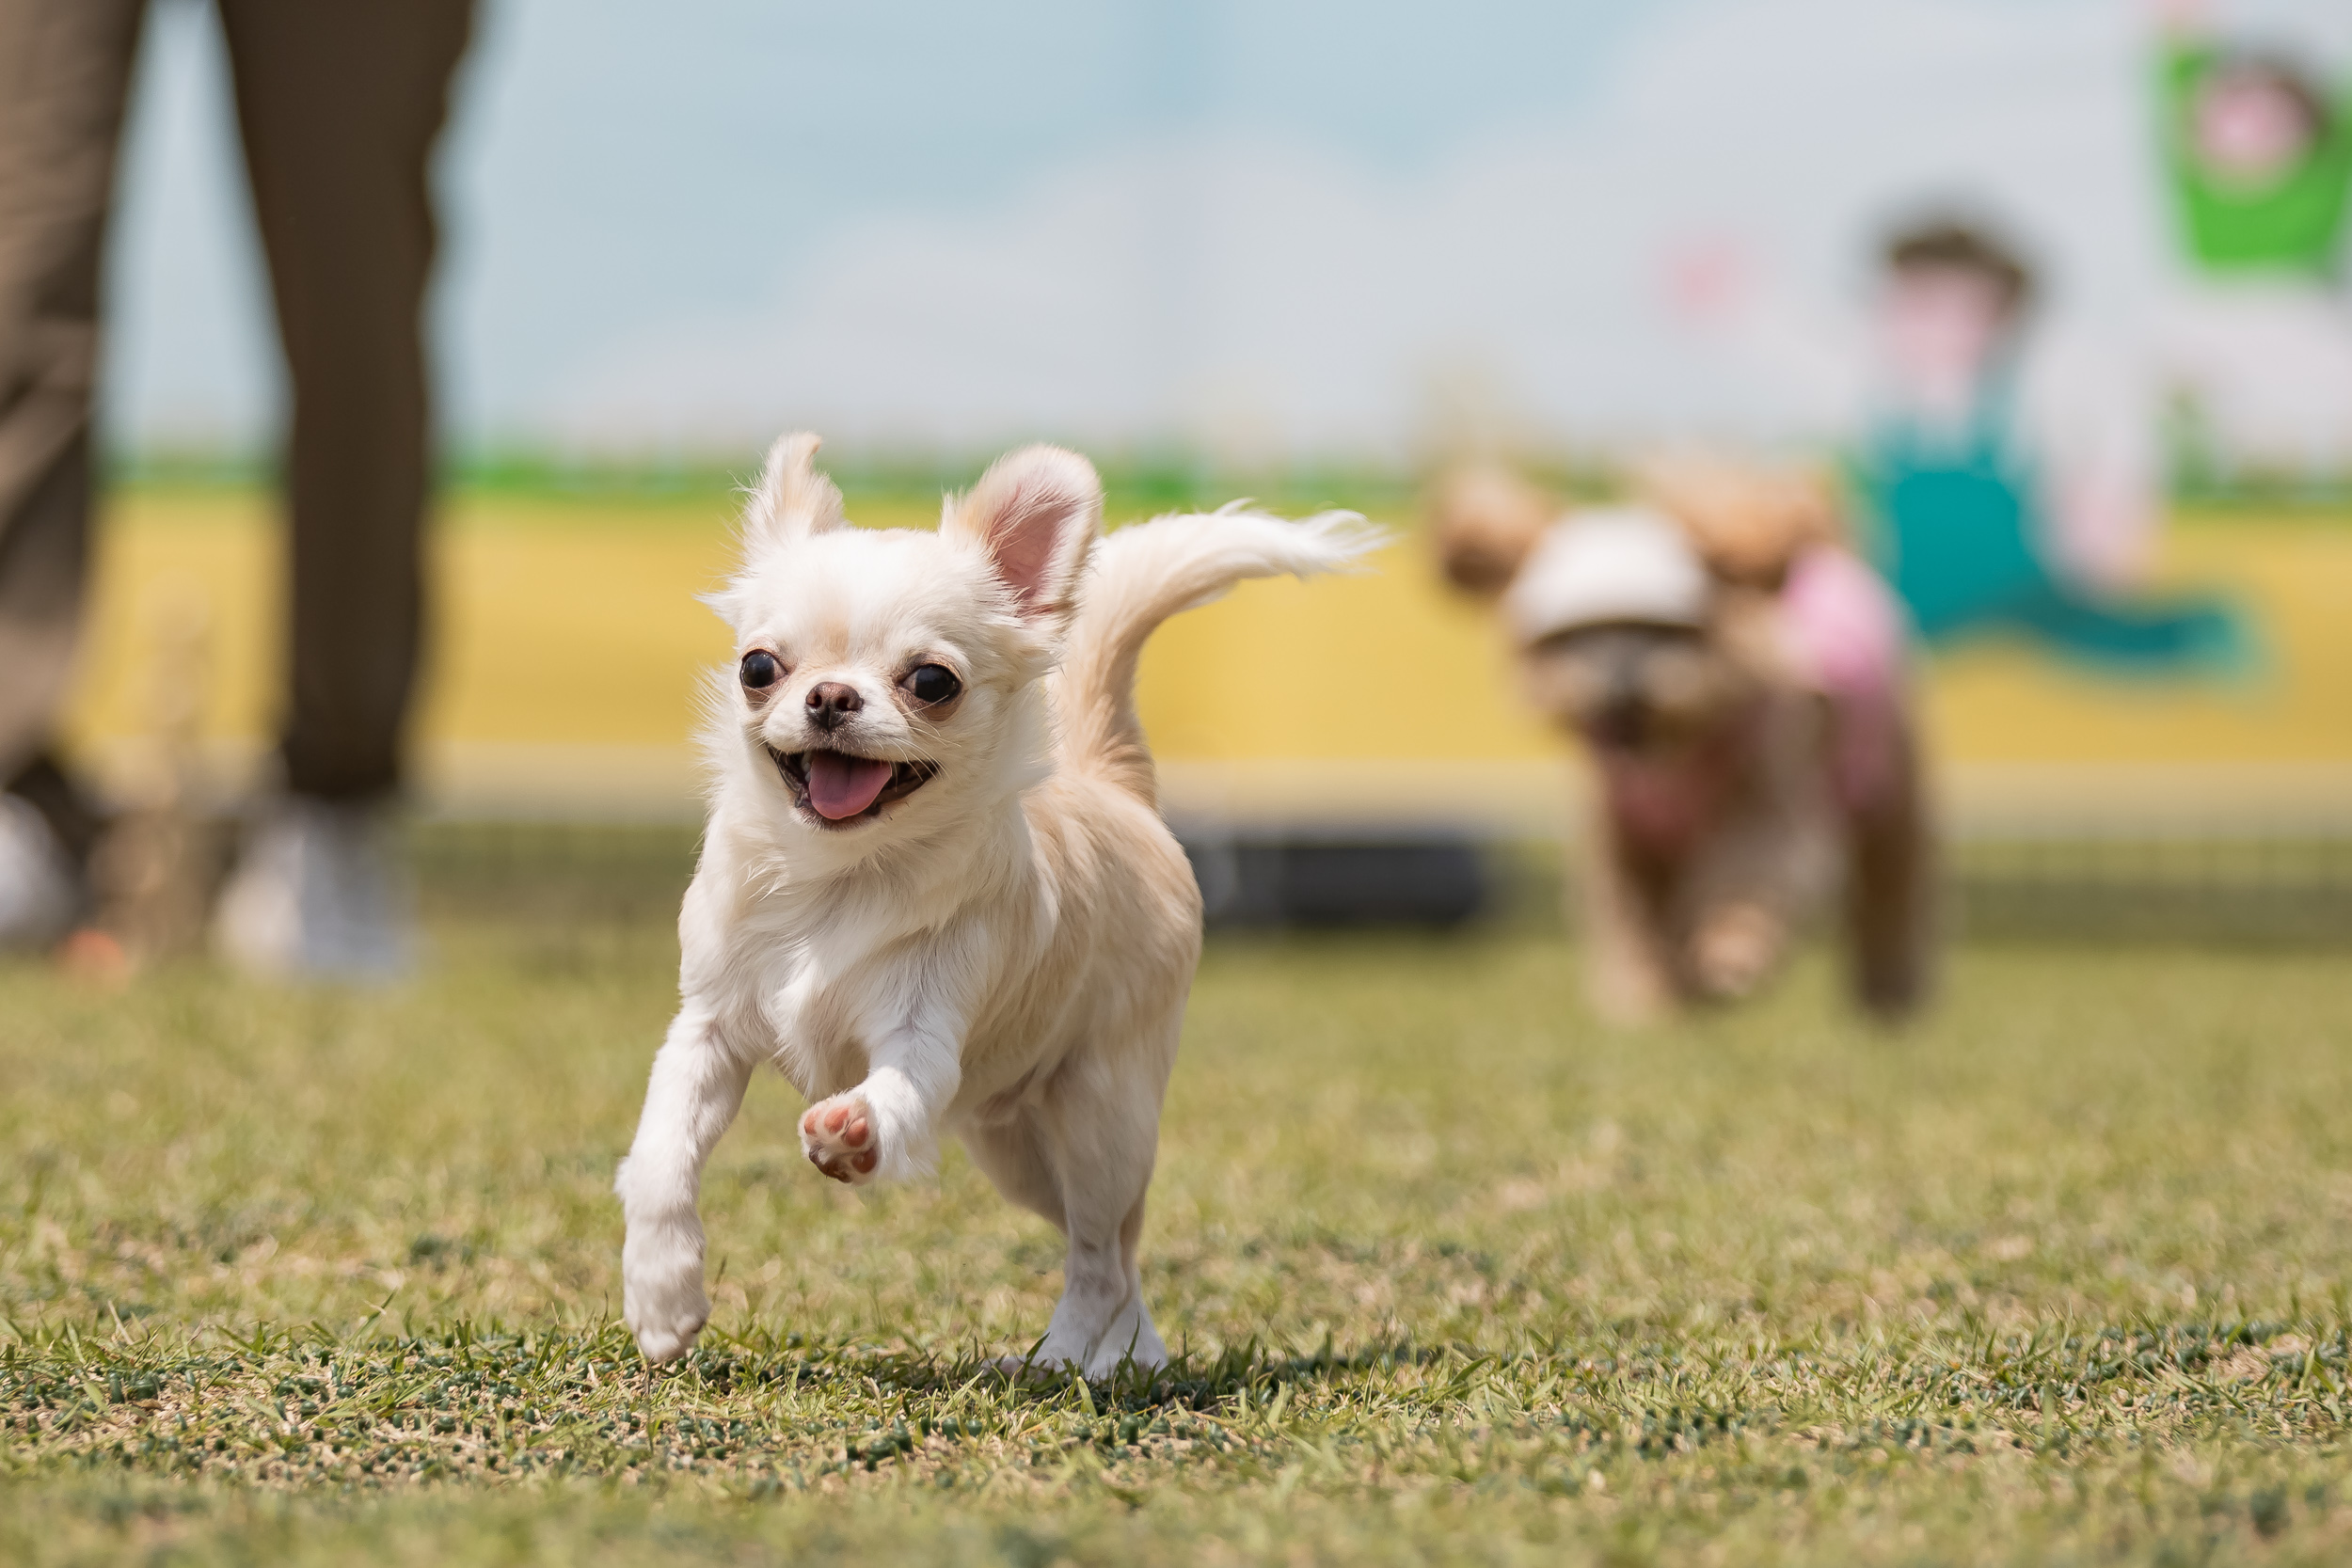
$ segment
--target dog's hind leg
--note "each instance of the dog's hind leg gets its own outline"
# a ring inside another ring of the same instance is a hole
[[[1065,1210],[1061,1190],[1029,1112],[1023,1110],[1010,1120],[966,1127],[962,1138],[976,1164],[1009,1200],[1048,1219],[1059,1229],[1066,1229]]]
[[[1846,915],[1851,982],[1858,1002],[1885,1020],[1899,1018],[1917,1008],[1931,986],[1937,940],[1938,895],[1935,846],[1915,752],[1906,741],[1899,784],[1874,811],[1854,814],[1849,824],[1849,856]]]
[[[1110,1376],[1126,1359],[1149,1368],[1166,1364],[1167,1351],[1142,1298],[1137,1245],[1154,1158],[1163,1075],[1136,1062],[1111,1063],[1087,1052],[1065,1063],[1037,1102],[1015,1122],[971,1137],[976,1159],[1009,1198],[1055,1218],[1067,1237],[1064,1290],[1036,1356],[1040,1363],[1067,1365],[1097,1379]]]
[[[1100,1338],[1089,1376],[1099,1378],[1110,1376],[1124,1362],[1156,1370],[1168,1362],[1168,1350],[1152,1319],[1143,1297],[1139,1265],[1139,1239],[1145,1217],[1146,1198],[1140,1192],[1120,1224],[1119,1234],[1122,1275],[1128,1284],[1128,1300]]]

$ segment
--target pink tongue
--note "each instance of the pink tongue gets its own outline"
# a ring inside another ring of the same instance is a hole
[[[889,781],[893,768],[889,762],[853,757],[819,749],[809,752],[806,772],[811,803],[819,814],[830,820],[840,820],[856,816],[869,808]]]

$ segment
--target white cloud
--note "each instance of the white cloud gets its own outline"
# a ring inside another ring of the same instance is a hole
[[[1602,438],[1701,426],[1769,432],[1776,415],[1766,389],[1742,385],[1671,319],[1661,277],[1666,258],[1693,240],[1732,238],[1815,293],[1848,288],[1879,220],[1920,199],[1963,196],[2010,217],[2054,266],[2063,309],[2122,322],[2146,306],[2164,243],[2145,148],[2145,40],[2121,5],[2035,8],[1941,0],[1772,0],[1685,9],[1631,47],[1612,91],[1573,121],[1521,123],[1415,175],[1386,174],[1290,137],[1228,132],[1108,151],[1061,168],[993,212],[872,217],[845,224],[778,284],[771,307],[729,316],[648,323],[609,347],[546,414],[550,431],[571,441],[742,444],[783,423],[810,422],[850,441],[969,447],[1045,432],[1102,444],[1186,440],[1262,452],[1398,452],[1415,441],[1449,379],[1485,378],[1547,436]]]
[[[710,201],[665,185],[653,212],[586,198],[616,130],[582,144],[524,114],[485,119],[463,156],[505,168],[524,139],[580,165],[539,169],[514,202],[471,213],[445,310],[461,438],[644,449],[743,450],[787,423],[811,423],[846,444],[964,451],[1042,434],[1109,447],[1201,443],[1236,455],[1403,453],[1450,407],[1474,404],[1551,440],[1724,430],[1766,434],[1798,421],[1772,389],[1745,380],[1675,320],[1663,280],[1671,258],[1702,245],[1746,254],[1805,294],[1851,293],[1881,223],[1924,199],[1964,197],[2010,220],[2048,266],[2058,310],[2115,333],[2137,330],[2162,285],[2169,238],[2149,148],[2150,8],[2139,0],[1699,0],[1656,10],[1614,44],[1603,84],[1467,133],[1437,155],[1403,164],[1366,138],[1224,104],[1193,133],[1124,131],[1090,150],[1041,153],[1031,179],[946,189],[876,183],[882,204],[788,206],[790,191],[764,190],[737,253]],[[223,281],[222,214],[195,222],[177,195],[166,223],[134,211],[117,420],[136,438],[255,422],[269,403],[251,289]],[[710,112],[666,114],[644,104],[641,163],[691,169]],[[2352,16],[2339,0],[2250,0],[2261,11]],[[752,169],[749,130],[731,138],[730,181]],[[142,157],[191,159],[176,130]],[[183,89],[166,130],[207,114]],[[602,232],[628,264],[590,269]],[[552,180],[572,197],[530,198]],[[776,257],[763,291],[757,248]]]

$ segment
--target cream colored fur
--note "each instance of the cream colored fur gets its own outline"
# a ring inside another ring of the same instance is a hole
[[[1064,1290],[1037,1356],[1095,1375],[1167,1358],[1141,1295],[1136,1251],[1162,1102],[1200,943],[1200,900],[1184,856],[1161,821],[1131,691],[1140,645],[1162,620],[1249,577],[1329,570],[1353,562],[1374,540],[1355,517],[1336,514],[1294,524],[1243,511],[1162,518],[1099,539],[1103,494],[1091,467],[1073,453],[1037,446],[1001,459],[968,497],[947,500],[938,532],[846,529],[839,492],[813,467],[814,436],[780,440],[746,511],[741,569],[713,602],[736,632],[738,657],[770,652],[787,673],[767,691],[748,690],[732,669],[714,675],[705,738],[713,783],[705,849],[681,911],[681,1006],[655,1060],[640,1127],[615,1183],[627,1215],[623,1312],[647,1358],[682,1355],[707,1320],[698,1174],[761,1063],[774,1064],[813,1103],[800,1124],[804,1151],[823,1173],[854,1184],[928,1171],[943,1136],[957,1135],[1004,1195],[1060,1226],[1069,1240]],[[810,747],[938,768],[924,784],[846,824],[829,823],[797,794],[771,752],[805,756]],[[910,670],[939,663],[961,678],[958,696],[928,706],[908,695]],[[850,689],[861,705],[832,731],[816,730],[810,694],[825,684]]]

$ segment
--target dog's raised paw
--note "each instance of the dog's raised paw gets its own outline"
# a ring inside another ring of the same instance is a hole
[[[1772,911],[1756,904],[1739,903],[1712,910],[1702,922],[1693,941],[1693,965],[1701,990],[1709,997],[1729,1000],[1748,996],[1765,980],[1778,962],[1786,942],[1786,924]]]
[[[804,1153],[819,1171],[835,1180],[853,1185],[870,1180],[880,1163],[879,1140],[870,1108],[862,1096],[853,1093],[834,1096],[811,1106],[799,1124]]]

